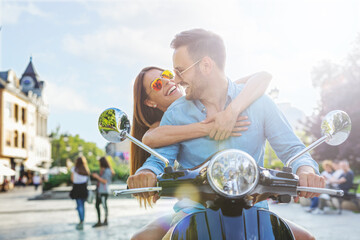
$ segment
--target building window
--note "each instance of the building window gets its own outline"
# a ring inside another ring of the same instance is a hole
[[[18,122],[19,118],[18,112],[18,108],[19,108],[17,104],[15,104],[14,107],[14,117],[16,122]]]
[[[21,146],[22,148],[26,148],[26,138],[25,133],[22,133],[22,137]]]
[[[26,119],[27,121],[26,116],[26,109],[24,108],[23,107],[21,113],[22,123],[25,124],[26,124]]]
[[[6,133],[5,139],[6,143],[6,146],[10,147],[11,145],[11,132],[7,130]]]
[[[19,131],[15,130],[14,135],[14,147],[18,147],[18,132]]]
[[[11,102],[6,102],[5,105],[5,116],[9,118],[12,118],[12,106]]]

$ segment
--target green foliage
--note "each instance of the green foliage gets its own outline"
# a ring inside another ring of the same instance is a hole
[[[127,164],[122,163],[117,165],[114,168],[115,174],[117,179],[124,181],[126,181],[129,176],[130,172],[130,169],[128,164]]]
[[[75,165],[76,158],[80,156],[80,152],[86,157],[90,171],[93,172],[99,172],[100,168],[98,159],[106,154],[102,149],[97,147],[95,143],[89,142],[84,141],[86,140],[81,139],[79,135],[59,134],[59,127],[53,132],[51,134],[52,139],[51,143],[52,151],[53,166],[65,166],[68,159]],[[115,173],[114,180],[121,180],[126,181],[129,175],[129,168],[128,164],[121,161],[117,158],[114,159],[110,156],[106,156]],[[48,190],[54,187],[58,186],[62,183],[70,183],[70,173],[68,174],[62,174],[51,177],[48,183],[45,183],[44,190]],[[115,117],[110,114],[108,117],[110,120]]]
[[[116,121],[115,112],[112,108],[111,110],[108,110],[102,113],[99,119],[99,129],[102,130],[107,131],[112,130],[116,130]]]
[[[71,184],[70,173],[66,174],[62,174],[64,173],[57,175],[50,175],[48,182],[44,182],[43,187],[43,191],[46,191],[58,186],[62,184],[62,183],[66,183],[67,185]]]
[[[116,158],[114,159],[110,156],[106,156],[110,165],[111,165],[115,173],[114,177],[113,175],[114,180],[119,180],[126,181],[129,176],[130,172],[129,165],[120,161],[120,159]]]
[[[352,169],[358,174],[360,173],[360,149],[358,141],[360,138],[360,128],[358,124],[354,124],[360,122],[360,110],[359,106],[360,86],[359,75],[360,77],[360,69],[359,65],[360,59],[360,34],[355,42],[353,50],[348,55],[344,61],[340,64],[336,64],[330,61],[324,61],[314,68],[312,72],[312,78],[313,86],[320,91],[321,100],[317,112],[306,121],[307,133],[313,135],[317,140],[321,135],[320,127],[323,117],[330,111],[338,109],[347,112],[351,119],[352,125],[351,133],[348,139],[342,144],[338,146],[330,146],[323,144],[316,148],[313,155],[318,160],[340,160],[345,159],[349,160]]]
[[[354,177],[354,181],[352,182],[356,183],[360,183],[360,175],[358,175]],[[357,191],[357,193],[360,193],[360,186]]]
[[[264,160],[264,167],[266,168],[270,168],[274,169],[277,167],[282,168],[283,164],[278,158],[275,152],[272,148],[268,141],[266,141],[265,149]],[[270,161],[271,163],[271,164],[269,163]]]
[[[86,157],[90,169],[95,169],[98,165],[97,158],[104,155],[104,151],[96,146],[96,144],[92,142],[86,142],[85,140],[81,139],[79,135],[72,136],[72,135],[59,134],[58,130],[51,134],[52,138],[51,144],[52,150],[52,159],[54,159],[52,166],[66,166],[66,160],[69,159],[75,164],[76,158],[80,155],[80,151]]]

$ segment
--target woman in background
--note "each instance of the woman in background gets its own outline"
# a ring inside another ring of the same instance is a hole
[[[76,229],[78,230],[82,230],[83,228],[84,219],[85,215],[85,209],[84,204],[88,196],[87,183],[89,178],[90,172],[88,166],[87,159],[83,156],[77,158],[75,166],[71,170],[71,179],[73,183],[73,188],[71,192],[70,191],[70,196],[71,198],[76,200],[77,208],[77,209],[79,216],[80,221],[78,225],[77,223]]]
[[[101,157],[99,161],[100,163],[100,175],[96,173],[93,173],[92,176],[93,177],[97,180],[96,197],[96,201],[95,205],[97,210],[98,222],[92,227],[97,227],[104,226],[108,225],[108,212],[107,199],[110,192],[109,186],[111,183],[112,177],[114,174],[114,172],[106,157]],[[105,213],[105,218],[103,223],[101,223],[100,203],[101,203],[104,209]]]

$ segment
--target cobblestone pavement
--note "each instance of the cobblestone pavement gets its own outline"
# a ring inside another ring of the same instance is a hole
[[[146,210],[139,207],[135,199],[127,198],[118,199],[112,198],[108,201],[110,214],[109,219],[109,226],[105,227],[95,228],[90,227],[96,222],[96,213],[94,205],[90,205],[86,203],[86,209],[85,226],[83,231],[78,231],[74,229],[78,221],[78,217],[75,207],[75,201],[69,200],[50,200],[28,201],[27,199],[37,194],[33,188],[28,187],[26,188],[20,188],[10,192],[0,194],[0,239],[12,239],[16,240],[25,239],[37,240],[54,239],[130,239],[131,235],[147,223],[155,218],[168,212],[172,211],[172,207],[176,200],[174,199],[160,199],[154,208]],[[360,233],[360,228],[358,227],[360,220],[360,214],[353,213],[349,211],[344,210],[342,215],[338,215],[334,212],[328,209],[324,215],[309,214],[304,212],[304,208],[297,204],[288,204],[274,205],[270,204],[270,209],[279,215],[303,226],[313,233],[316,239],[359,239]]]

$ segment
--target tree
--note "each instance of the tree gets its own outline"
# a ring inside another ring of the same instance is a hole
[[[74,163],[77,157],[82,154],[86,157],[90,169],[97,169],[99,168],[97,159],[105,154],[103,150],[97,147],[95,143],[91,142],[86,142],[85,140],[81,139],[79,135],[74,135],[76,136],[65,134],[59,134],[59,127],[53,132],[51,133],[52,159],[54,160],[52,164],[54,166],[66,166],[66,161],[69,159]]]
[[[333,160],[340,160],[345,159],[349,160],[354,170],[359,169],[360,163],[360,129],[359,125],[360,119],[360,39],[360,34],[355,42],[354,50],[350,53],[342,64],[336,64],[329,61],[324,61],[313,69],[312,74],[312,80],[313,86],[319,89],[321,94],[321,98],[318,109],[311,117],[307,119],[306,126],[307,133],[317,138],[321,136],[320,124],[323,118],[327,113],[333,110],[343,110],[350,116],[352,124],[352,129],[349,138],[342,144],[335,147],[324,144],[315,149],[313,155],[315,159],[320,160],[328,159]]]

